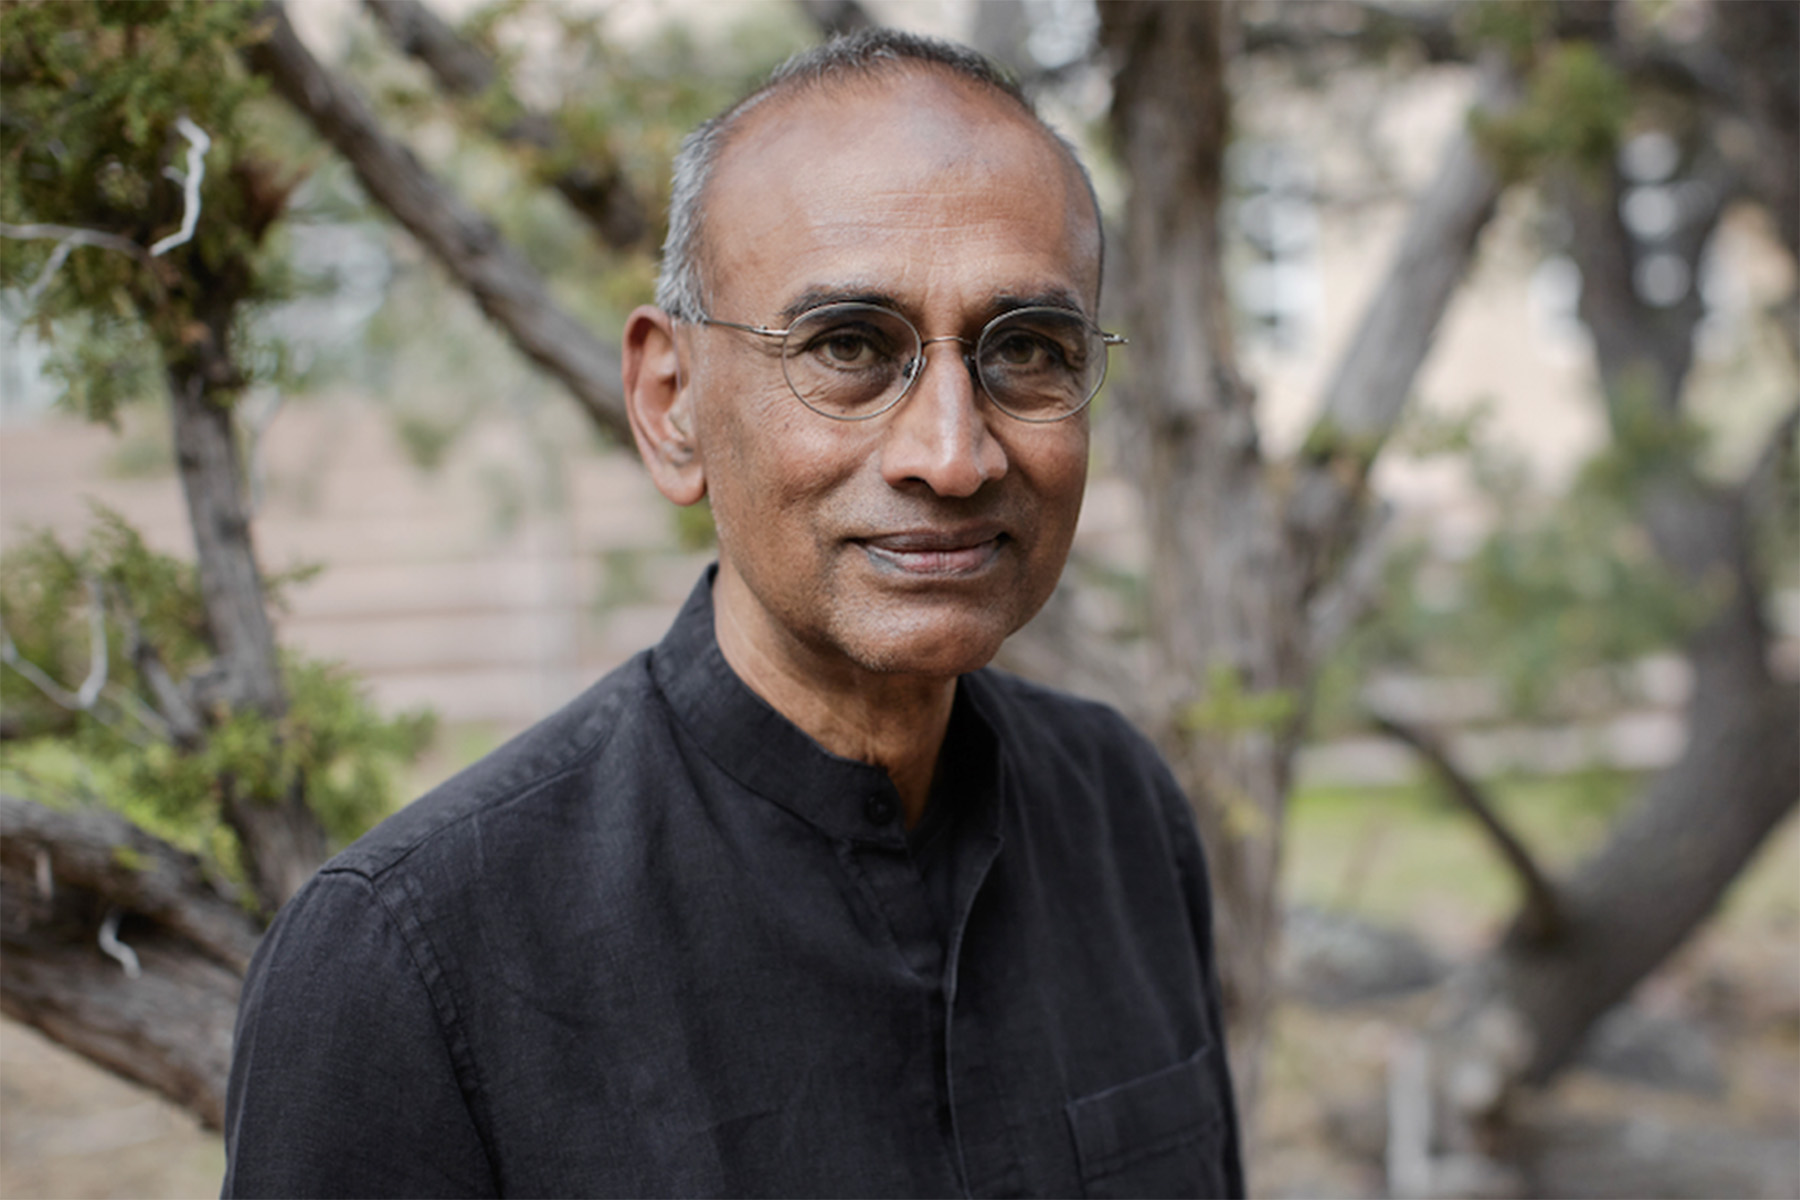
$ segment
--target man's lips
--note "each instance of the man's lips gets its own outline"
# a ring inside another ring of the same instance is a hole
[[[900,531],[852,539],[878,564],[920,576],[951,576],[976,572],[991,562],[1008,536],[998,525],[981,525],[950,530],[924,529]]]

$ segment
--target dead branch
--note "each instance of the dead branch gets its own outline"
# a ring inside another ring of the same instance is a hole
[[[361,94],[318,62],[297,37],[280,3],[270,2],[260,12],[264,34],[246,50],[246,60],[350,162],[365,190],[426,247],[525,355],[569,388],[595,422],[624,445],[632,441],[620,387],[620,364],[617,352],[553,299],[543,279],[492,226],[433,176],[406,147],[386,132]]]
[[[89,577],[85,582],[90,600],[90,668],[82,684],[73,692],[64,688],[42,669],[22,656],[4,627],[0,623],[0,662],[10,667],[56,705],[74,712],[89,712],[108,681],[109,661],[105,625],[105,614],[98,582]]]
[[[399,49],[423,63],[446,94],[466,100],[504,85],[495,62],[479,47],[468,41],[420,0],[364,0],[366,9]],[[645,204],[614,157],[603,148],[585,148],[580,160],[551,176],[547,181],[611,248],[624,249],[641,244],[652,231]],[[512,120],[487,120],[486,133],[504,143],[542,151],[555,149],[562,140],[552,116],[527,110]]]
[[[1566,925],[1558,890],[1520,839],[1508,827],[1483,789],[1457,766],[1440,740],[1424,729],[1388,714],[1372,713],[1372,719],[1379,729],[1412,748],[1454,799],[1477,822],[1520,883],[1526,897],[1512,934],[1527,944],[1551,943],[1562,933]]]
[[[169,177],[182,185],[184,202],[182,222],[176,232],[153,243],[148,250],[149,257],[158,257],[190,241],[195,234],[202,207],[200,191],[205,175],[205,155],[211,146],[211,137],[185,115],[176,120],[176,128],[189,143],[186,171],[168,170]]]

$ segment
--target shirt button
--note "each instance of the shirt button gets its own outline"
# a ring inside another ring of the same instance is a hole
[[[895,806],[889,798],[879,795],[868,797],[865,803],[865,816],[870,823],[883,826],[893,819],[895,812]]]

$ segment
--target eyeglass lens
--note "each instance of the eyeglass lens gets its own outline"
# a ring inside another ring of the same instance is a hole
[[[917,330],[897,312],[863,304],[837,304],[815,309],[793,322],[783,345],[783,370],[789,384],[805,405],[837,420],[875,416],[899,401],[923,367],[923,347]],[[998,408],[1026,421],[1054,421],[1080,410],[1097,390],[1107,370],[1105,338],[1077,314],[1054,308],[1027,308],[1005,314],[983,330],[973,356],[979,381]]]

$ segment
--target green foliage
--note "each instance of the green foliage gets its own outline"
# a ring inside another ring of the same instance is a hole
[[[1256,731],[1271,732],[1291,723],[1299,711],[1296,694],[1286,689],[1251,691],[1245,687],[1238,671],[1227,664],[1215,663],[1209,671],[1206,691],[1203,698],[1191,705],[1183,715],[1182,724],[1189,730],[1225,736]]]
[[[1531,177],[1550,165],[1567,165],[1589,174],[1610,166],[1634,103],[1629,81],[1590,42],[1561,42],[1544,49],[1529,76],[1524,101],[1512,111],[1500,116],[1477,113],[1471,116],[1472,130],[1504,179],[1515,181]]]
[[[1311,429],[1301,451],[1302,457],[1315,462],[1339,459],[1351,464],[1365,464],[1373,460],[1380,448],[1380,438],[1352,435],[1329,419],[1321,419]]]
[[[1325,668],[1319,703],[1324,720],[1354,723],[1360,686],[1374,670],[1394,669],[1440,676],[1485,677],[1499,681],[1513,716],[1542,717],[1554,713],[1559,692],[1577,675],[1608,681],[1624,697],[1629,691],[1627,668],[1646,655],[1670,650],[1705,618],[1722,597],[1681,583],[1659,560],[1633,508],[1637,490],[1629,484],[1648,470],[1644,456],[1670,453],[1670,440],[1660,433],[1635,457],[1633,443],[1622,439],[1595,457],[1564,497],[1534,496],[1528,474],[1517,459],[1484,443],[1476,420],[1444,438],[1440,428],[1420,439],[1468,456],[1475,482],[1487,498],[1494,525],[1471,553],[1454,559],[1435,553],[1421,540],[1401,547],[1391,556],[1374,617]]]
[[[1459,6],[1457,14],[1461,39],[1474,46],[1492,46],[1505,53],[1512,62],[1521,66],[1529,64],[1534,52],[1552,37],[1558,5],[1540,0],[1481,0]]]
[[[1707,432],[1683,412],[1671,413],[1653,395],[1654,368],[1645,367],[1641,386],[1625,385],[1610,401],[1613,443],[1585,467],[1586,485],[1624,502],[1633,499],[1642,487],[1653,480],[1691,478],[1706,447]]]
[[[22,658],[72,689],[90,670],[90,622],[97,594],[106,618],[107,683],[94,706],[73,713],[34,688],[14,666],[0,669],[8,715],[29,737],[7,762],[26,791],[40,797],[102,801],[177,844],[212,853],[229,866],[236,854],[218,818],[225,787],[255,801],[274,802],[299,787],[332,836],[348,840],[392,808],[394,772],[417,757],[433,734],[429,713],[382,717],[347,671],[291,655],[282,660],[289,707],[278,721],[217,704],[202,714],[206,729],[196,745],[172,740],[158,713],[158,699],[131,652],[130,626],[176,680],[203,673],[211,656],[194,568],[148,548],[119,515],[101,509],[85,545],[71,549],[42,534],[0,560],[0,619]]]
[[[52,369],[69,384],[67,400],[79,412],[108,421],[119,403],[151,388],[145,364],[189,358],[206,338],[206,321],[242,301],[271,296],[280,279],[257,263],[262,236],[283,207],[291,181],[283,181],[242,135],[241,110],[261,89],[238,62],[238,52],[255,34],[252,4],[229,0],[219,3],[12,3],[0,8],[0,45],[5,46],[6,104],[0,123],[0,221],[56,224],[127,240],[145,253],[76,246],[37,299],[35,318],[58,355]],[[193,238],[151,261],[147,247],[180,229],[186,207],[182,187],[189,145],[177,126],[184,116],[208,134],[199,222]],[[58,239],[0,240],[0,284],[22,288],[36,281],[58,251]]]
[[[116,312],[93,310],[71,314],[55,325],[43,325],[55,350],[44,366],[46,375],[61,385],[61,406],[85,418],[117,427],[119,407],[147,396],[160,395],[163,384],[159,360],[135,316],[121,318]]]

